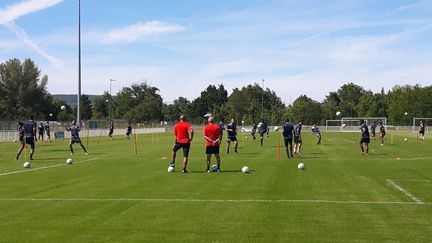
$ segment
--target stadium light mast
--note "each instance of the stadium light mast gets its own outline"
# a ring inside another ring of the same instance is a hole
[[[77,120],[78,124],[80,123],[81,119],[81,114],[80,107],[81,103],[80,99],[81,95],[81,23],[80,4],[80,0],[78,0],[78,85],[77,104]]]
[[[112,82],[116,80],[115,79],[111,79],[109,80],[110,82],[110,86],[109,90],[110,98],[108,106],[109,105],[108,109],[109,107],[109,122],[111,122],[111,118],[112,102],[113,98],[112,100]]]
[[[264,81],[266,80],[262,79],[262,100],[261,104],[262,103],[261,117],[262,121],[264,118],[263,114],[264,106]]]

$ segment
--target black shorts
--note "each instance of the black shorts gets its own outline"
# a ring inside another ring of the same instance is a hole
[[[180,148],[183,148],[183,153],[184,157],[188,157],[189,152],[190,148],[190,144],[188,143],[176,143],[173,148],[173,152],[177,152]]]
[[[300,136],[294,136],[294,142],[297,144],[301,144],[302,142],[302,140]]]
[[[419,132],[419,134],[423,135],[424,137],[425,132],[424,128],[423,130],[422,128]]]
[[[237,138],[234,136],[228,136],[227,138],[227,142],[229,142],[234,141],[232,142],[237,141]]]
[[[113,130],[109,130],[109,135],[112,135],[113,134]]]
[[[34,137],[25,137],[25,143],[30,145],[34,145],[35,141]]]
[[[47,131],[46,133],[47,137],[50,137],[50,131]]]
[[[206,149],[206,154],[219,154],[219,146],[207,146]]]
[[[127,131],[126,134],[126,136],[128,136],[132,133],[128,131]]]
[[[385,137],[386,133],[380,133],[380,137],[383,138]]]
[[[286,147],[288,147],[288,144],[292,146],[293,140],[293,138],[291,137],[284,137],[285,148]]]
[[[369,144],[370,142],[370,137],[364,137],[366,138],[361,138],[360,143],[361,144]]]
[[[72,144],[76,143],[80,143],[81,141],[80,137],[71,137],[70,141],[71,141]]]

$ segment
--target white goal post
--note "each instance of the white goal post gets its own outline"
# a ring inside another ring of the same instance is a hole
[[[420,121],[423,121],[425,125],[425,132],[428,132],[429,129],[427,128],[430,126],[432,126],[432,118],[413,118],[412,132],[415,133],[417,133],[420,129]]]
[[[377,126],[377,129],[379,129],[378,126],[379,122],[383,122],[382,123],[387,129],[387,118],[385,117],[344,117],[340,120],[326,120],[326,131],[348,132],[355,132],[359,131],[359,127],[360,127],[359,123],[362,118],[364,120],[366,125],[370,127],[374,122]]]

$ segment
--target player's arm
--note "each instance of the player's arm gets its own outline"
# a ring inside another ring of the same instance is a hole
[[[194,136],[194,131],[192,127],[191,127],[189,131],[190,135],[189,133],[189,141],[192,141]]]

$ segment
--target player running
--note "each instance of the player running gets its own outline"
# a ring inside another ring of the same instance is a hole
[[[295,142],[294,150],[294,154],[301,154],[301,152],[300,150],[302,146],[301,132],[302,126],[302,121],[301,121],[296,125],[294,127],[294,144]]]
[[[382,122],[379,122],[380,137],[381,145],[382,147],[384,144],[384,138],[386,134],[386,131],[384,125],[383,126]]]
[[[125,139],[131,140],[130,139],[130,135],[132,132],[132,128],[130,123],[128,123],[127,130],[125,135]]]
[[[258,126],[260,137],[260,143],[262,148],[263,146],[264,133],[265,135],[266,133],[268,137],[268,127],[267,125],[263,120]]]
[[[193,138],[194,132],[191,126],[187,121],[186,123],[186,117],[185,115],[181,115],[179,121],[174,127],[175,143],[172,149],[172,161],[169,165],[172,167],[175,167],[176,154],[179,149],[182,148],[183,150],[183,168],[182,172],[187,174],[188,170],[187,172],[188,157],[190,148],[190,144]]]
[[[18,133],[23,134],[23,135],[21,143],[21,146],[16,156],[16,160],[18,160],[20,155],[26,144],[29,144],[31,147],[30,160],[33,160],[33,156],[35,151],[35,146],[36,128],[37,124],[33,121],[34,117],[30,115],[30,119],[26,122],[25,121],[22,125],[21,131]]]
[[[283,133],[285,148],[286,148],[286,152],[288,159],[292,157],[293,157],[293,136],[294,126],[290,123],[289,119],[286,119],[286,121],[284,125],[283,126],[282,135]],[[289,149],[288,147],[289,144]]]
[[[235,145],[234,150],[237,154],[238,150],[237,130],[236,124],[234,119],[231,119],[231,121],[228,125],[226,129],[227,133],[227,154],[229,154],[230,147],[230,143],[233,142],[234,142]]]
[[[111,122],[108,136],[109,136],[112,141],[113,139],[113,134],[114,128],[114,124],[115,123]]]
[[[51,142],[50,133],[50,128],[49,121],[47,121],[47,124],[45,126],[46,135],[47,135],[46,141],[49,142],[47,141]]]
[[[376,129],[377,127],[376,122],[373,122],[372,126],[371,124],[371,129],[372,139],[376,140]]]
[[[38,127],[38,139],[39,141],[43,141],[44,139],[44,131],[45,129],[43,124],[42,121]]]
[[[361,135],[360,146],[362,153],[361,151],[361,155],[368,155],[369,150],[370,136],[368,127],[365,123],[363,119],[360,119],[360,125]]]
[[[65,124],[65,128],[66,130],[71,132],[71,136],[69,146],[71,154],[72,156],[74,153],[72,145],[78,142],[84,151],[86,156],[88,154],[86,149],[82,143],[79,134],[80,128],[76,121],[74,120],[72,121],[72,125],[69,129]]]
[[[317,145],[321,144],[321,135],[320,130],[316,124],[313,124],[312,129],[311,129],[314,136],[316,136],[318,139]]]
[[[221,161],[219,153],[219,149],[221,141],[222,135],[222,134],[221,130],[219,126],[213,123],[214,119],[213,117],[209,117],[208,120],[208,124],[204,127],[203,136],[206,141],[206,150],[207,160],[206,158],[207,171],[209,174],[210,170],[211,157],[213,153],[214,154],[216,158],[217,162],[217,171],[219,174],[220,170],[220,167]]]
[[[420,120],[420,127],[419,134],[419,138],[423,140],[425,139],[425,125],[423,120]]]

